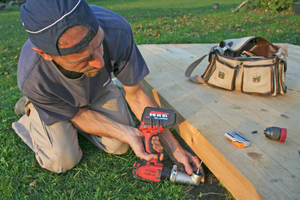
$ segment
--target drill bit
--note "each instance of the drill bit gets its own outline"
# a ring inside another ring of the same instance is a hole
[[[202,159],[198,168],[197,173],[199,176],[201,167],[202,164]]]

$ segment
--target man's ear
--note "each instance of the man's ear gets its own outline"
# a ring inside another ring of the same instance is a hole
[[[46,53],[40,49],[35,47],[32,48],[32,49],[41,55],[44,59],[48,61],[52,61],[53,59],[53,57],[49,54]]]

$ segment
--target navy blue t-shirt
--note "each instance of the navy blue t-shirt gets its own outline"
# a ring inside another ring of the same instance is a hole
[[[77,114],[79,108],[93,103],[102,93],[111,80],[112,72],[124,86],[133,86],[139,83],[149,72],[145,62],[140,53],[133,39],[132,31],[128,22],[121,16],[113,12],[97,6],[90,6],[98,18],[99,24],[104,32],[105,36],[103,43],[105,67],[94,77],[88,77],[84,75],[76,79],[71,79],[64,76],[52,61],[47,61],[36,52],[32,50],[33,45],[28,39],[22,48],[18,68],[18,85],[23,94],[27,97],[37,110],[43,122],[47,125],[51,125],[57,122],[62,121],[69,120]]]

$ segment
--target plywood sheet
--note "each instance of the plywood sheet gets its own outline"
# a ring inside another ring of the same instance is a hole
[[[204,84],[195,84],[183,76],[188,65],[200,57],[208,53],[212,46],[217,44],[178,44],[152,45],[140,45],[139,48],[151,72],[143,82],[144,87],[152,95],[159,105],[176,111],[178,118],[178,124],[176,128],[181,136],[225,186],[237,199],[300,199],[300,156],[298,152],[300,148],[300,126],[298,122],[300,115],[300,90],[299,79],[300,65],[296,59],[300,51],[297,46],[292,46],[293,52],[297,56],[293,56],[292,67],[288,67],[287,76],[288,93],[277,97],[269,97],[245,94],[235,91],[227,91]],[[283,143],[266,139],[262,131],[268,126],[277,126],[287,128],[288,132],[287,140]],[[237,131],[253,142],[249,147],[240,150],[223,137],[226,131]],[[193,73],[202,75],[208,63],[206,58]],[[258,134],[251,134],[256,130]]]

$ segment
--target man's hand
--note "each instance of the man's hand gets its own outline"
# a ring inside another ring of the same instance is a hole
[[[175,152],[173,153],[173,157],[175,158],[177,162],[182,163],[184,166],[185,171],[191,176],[194,170],[195,172],[200,164],[200,163],[199,159],[195,156],[192,155],[188,152],[182,148],[180,147],[181,148],[176,148]]]
[[[153,146],[153,149],[158,153],[156,154],[149,154],[145,151],[144,146],[142,139],[143,136],[141,132],[137,129],[137,131],[135,135],[134,134],[130,136],[129,140],[129,144],[136,155],[138,157],[141,159],[144,159],[148,161],[159,158],[159,160],[162,160],[163,158],[162,150],[158,135],[153,137],[151,142]]]
[[[177,148],[173,154],[174,159],[176,159],[176,161],[184,165],[182,166],[184,167],[179,168],[179,170],[184,171],[184,170],[188,173],[186,174],[192,175],[193,173],[194,172],[198,170],[200,163],[200,161],[198,157],[196,156],[194,156],[190,153],[182,148]],[[204,172],[202,165],[200,168],[201,173],[204,175]],[[205,176],[202,177],[201,182],[204,182],[205,178]]]
[[[157,152],[159,156],[159,160],[161,161],[163,160],[163,156],[164,156],[162,152],[162,148],[161,144],[159,140],[159,137],[157,136],[153,136],[152,141],[153,149]]]
[[[198,157],[193,155],[181,147],[177,140],[173,140],[173,141],[168,138],[173,138],[171,137],[171,133],[170,131],[166,129],[164,133],[160,135],[160,139],[162,142],[164,148],[170,159],[177,165],[179,170],[184,171],[186,171],[187,174],[192,175],[193,173],[194,172],[198,170],[200,163],[200,161]],[[204,176],[204,171],[201,165],[200,170]],[[203,177],[200,182],[204,182],[205,178],[203,175]],[[170,143],[171,140],[173,144]]]

